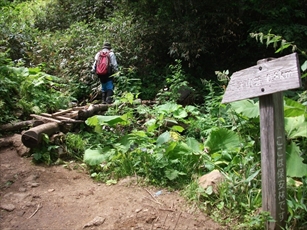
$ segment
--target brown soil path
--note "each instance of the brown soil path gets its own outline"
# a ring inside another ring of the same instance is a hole
[[[66,167],[60,166],[53,166],[49,167],[34,165],[30,158],[20,157],[14,147],[8,147],[0,150],[0,230],[17,229],[29,230],[36,229],[56,230],[65,229],[103,229],[107,230],[120,229],[155,229],[168,230],[217,229],[224,229],[208,217],[189,206],[177,192],[169,192],[161,189],[161,195],[155,197],[154,195],[159,189],[151,187],[141,187],[135,178],[127,178],[111,186],[94,182],[80,165],[71,162]]]

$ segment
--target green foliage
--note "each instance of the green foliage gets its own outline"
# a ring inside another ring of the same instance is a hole
[[[193,202],[196,202],[201,209],[202,209],[217,221],[227,224],[231,223],[232,229],[240,229],[249,227],[251,229],[262,229],[266,220],[270,219],[268,214],[259,212],[262,203],[261,200],[261,183],[259,158],[255,157],[253,153],[247,151],[236,155],[226,168],[222,171],[226,179],[215,188],[210,186],[205,189],[201,187],[193,182],[187,186],[183,193],[188,198]],[[218,159],[212,162],[212,163],[218,166],[221,160]]]
[[[0,115],[0,123],[4,123],[21,118],[26,117],[31,113],[48,112],[56,111],[61,108],[67,108],[70,97],[60,90],[64,86],[59,79],[43,72],[38,68],[12,67],[9,60],[2,57],[2,62],[8,65],[0,65],[0,77],[1,83],[0,98],[1,96],[0,105],[1,110]]]
[[[58,151],[57,151],[59,147],[58,145],[50,145],[50,140],[48,136],[49,135],[43,134],[43,139],[42,143],[40,147],[32,148],[31,151],[33,157],[33,161],[36,163],[43,163],[47,165],[50,165],[54,163],[58,158]]]
[[[167,101],[177,102],[181,100],[180,99],[182,91],[187,90],[193,91],[193,89],[192,88],[188,86],[188,82],[186,80],[186,76],[183,70],[182,69],[181,61],[180,60],[176,60],[176,65],[170,65],[169,68],[171,73],[170,76],[166,76],[166,84],[163,89],[162,88],[158,94],[157,95],[157,99],[161,102],[159,103],[164,103]]]
[[[193,139],[183,139],[178,132],[185,130],[179,125],[177,125],[176,119],[180,120],[187,117],[187,112],[179,105],[169,103],[160,105],[150,111],[148,115],[151,115],[151,121],[146,122],[143,127],[134,125],[134,129],[130,131],[130,124],[132,121],[127,122],[130,116],[126,114],[119,116],[95,116],[87,120],[87,124],[95,127],[95,131],[99,133],[103,133],[105,129],[112,129],[114,133],[129,133],[119,137],[111,143],[107,138],[101,140],[101,144],[104,148],[91,149],[87,150],[84,157],[84,161],[97,166],[105,161],[107,162],[102,170],[107,176],[102,177],[101,172],[96,172],[96,175],[107,180],[112,178],[117,179],[123,176],[136,174],[145,177],[150,183],[157,184],[171,184],[180,178],[184,181],[191,177],[192,167],[200,167],[199,154],[202,151],[199,143]],[[169,127],[165,123],[174,124]]]
[[[131,68],[126,69],[122,68],[121,67],[121,71],[115,74],[114,73],[115,86],[116,88],[115,93],[116,97],[117,97],[121,98],[124,94],[128,92],[134,95],[139,95],[142,89],[142,84],[140,79],[136,76],[135,69]]]
[[[208,150],[211,154],[222,150],[227,150],[231,151],[240,147],[241,142],[239,137],[235,132],[225,129],[221,128],[216,130],[212,130],[207,139],[205,143],[205,145],[208,149]]]
[[[71,156],[69,157],[75,158],[79,160],[81,160],[83,156],[85,150],[85,146],[89,145],[88,144],[88,140],[87,138],[83,138],[80,135],[72,133],[67,133],[65,136],[65,151]]]
[[[256,58],[274,54],[270,49],[266,52],[250,44],[245,36],[250,31],[276,31],[283,35],[256,33],[250,35],[269,46],[273,45],[277,53],[295,51],[300,53],[302,80],[306,79],[307,62],[305,49],[306,17],[302,9],[306,8],[303,1],[271,2],[251,1],[241,2],[221,1],[217,4],[211,1],[153,1],[104,1],[98,2],[80,0],[74,1],[27,1],[1,2],[0,33],[0,96],[1,122],[7,122],[33,112],[53,111],[66,106],[72,95],[76,100],[87,102],[99,92],[99,82],[89,74],[95,53],[100,49],[103,41],[110,40],[120,63],[120,72],[114,76],[116,82],[114,107],[109,109],[103,116],[95,116],[88,119],[86,123],[96,131],[91,133],[67,134],[64,144],[49,145],[47,136],[45,147],[33,150],[34,161],[50,164],[57,160],[61,149],[72,157],[84,160],[89,167],[92,177],[113,184],[119,178],[129,175],[137,175],[143,177],[150,183],[161,186],[171,186],[175,188],[190,187],[190,196],[207,210],[214,218],[227,224],[239,221],[238,228],[261,229],[265,221],[270,219],[267,213],[257,213],[260,206],[260,170],[259,115],[257,101],[248,100],[222,105],[221,101],[229,71],[216,72],[219,82],[212,82],[216,68],[230,67],[235,70],[254,63]],[[287,224],[289,228],[299,228],[306,225],[306,193],[305,168],[307,162],[306,149],[306,111],[307,91],[297,90],[290,99],[285,97],[285,123],[287,138],[287,175],[304,184],[295,187],[289,182],[288,207],[290,215]],[[195,178],[214,169],[218,169],[226,175],[227,181],[219,187],[219,193],[213,193],[213,188],[199,189],[194,182]],[[199,98],[197,106],[182,106],[177,104],[181,90],[190,90]],[[153,99],[158,91],[161,104],[154,106],[140,105],[138,98]],[[167,85],[168,91],[159,90]]]
[[[287,184],[288,184],[287,190],[289,199],[287,201],[288,212],[289,214],[287,224],[287,229],[304,229],[307,223],[307,207],[306,203],[307,199],[307,178],[305,177],[302,182],[299,182],[292,179],[289,179]]]
[[[233,108],[235,112],[239,114],[240,113],[245,116],[249,118],[254,118],[259,117],[259,103],[249,99],[247,100],[241,100],[236,102],[232,102],[231,104],[232,110]]]

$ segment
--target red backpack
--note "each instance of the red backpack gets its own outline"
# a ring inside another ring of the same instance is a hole
[[[109,52],[111,51],[100,51],[100,52],[96,67],[96,74],[99,75],[106,75],[110,73],[110,57]]]

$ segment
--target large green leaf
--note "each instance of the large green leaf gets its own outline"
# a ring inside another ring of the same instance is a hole
[[[167,131],[163,133],[157,138],[156,143],[158,144],[156,145],[161,145],[167,142],[171,139],[171,136],[169,132]]]
[[[129,136],[127,135],[125,135],[121,137],[118,141],[119,142],[115,144],[117,149],[123,152],[124,153],[128,152],[132,143],[133,142],[129,140]]]
[[[171,130],[176,131],[182,133],[180,132],[184,131],[184,128],[181,126],[175,125],[171,127]]]
[[[212,130],[209,136],[205,142],[205,146],[208,147],[211,154],[218,151],[225,150],[231,150],[239,147],[241,143],[239,136],[234,132],[230,130],[228,130],[224,128],[217,128],[219,129]]]
[[[188,116],[188,113],[182,108],[177,110],[176,109],[173,113],[173,116],[176,118],[181,119],[179,118],[184,118]]]
[[[157,120],[155,119],[151,119],[144,123],[145,126],[147,126],[147,132],[151,132],[157,129],[159,126],[157,123]]]
[[[247,99],[249,100],[244,100],[233,102],[231,103],[231,107],[238,113],[240,113],[249,118],[254,118],[259,117],[259,103],[257,102],[255,103],[254,101]]]
[[[307,137],[307,123],[305,120],[304,114],[300,116],[294,117],[286,117],[285,120],[285,128],[287,135],[287,136],[289,139],[293,139],[299,137]]]
[[[167,103],[165,104],[160,105],[157,107],[157,111],[161,113],[172,113],[177,110],[179,110],[177,109],[183,106],[173,103]]]
[[[186,141],[186,143],[189,147],[193,153],[197,153],[202,152],[203,147],[204,146],[195,139],[190,137],[191,138],[187,138]]]
[[[284,115],[286,117],[292,117],[299,116],[304,114],[306,118],[307,115],[307,111],[306,106],[298,102],[288,98],[285,98]]]
[[[113,126],[124,121],[124,120],[122,116],[106,116],[96,115],[92,117],[91,117],[86,120],[86,124],[90,126],[104,125],[108,124],[107,125]]]
[[[84,154],[83,161],[87,164],[91,166],[99,165],[100,164],[106,160],[107,160],[107,155],[101,154],[101,152],[97,149],[87,149]]]
[[[165,176],[170,180],[176,180],[174,179],[178,178],[179,175],[186,175],[185,173],[177,171],[178,170],[173,170],[169,169],[165,171]]]
[[[287,158],[286,162],[287,170],[287,176],[293,177],[297,177],[301,178],[302,177],[307,176],[307,164],[305,164],[303,163],[303,159],[300,155],[300,151],[301,152],[298,146],[293,142],[290,142],[292,143],[288,146],[287,147]]]

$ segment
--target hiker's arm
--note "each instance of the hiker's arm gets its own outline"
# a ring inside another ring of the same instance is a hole
[[[94,73],[95,73],[96,69],[96,64],[99,57],[99,53],[98,52],[95,56],[95,60],[92,66],[91,72]]]
[[[110,59],[112,67],[114,72],[117,72],[118,70],[118,65],[115,54],[113,52],[111,53],[110,54]]]
[[[95,60],[92,66],[91,73],[95,73],[96,67],[96,60]]]

